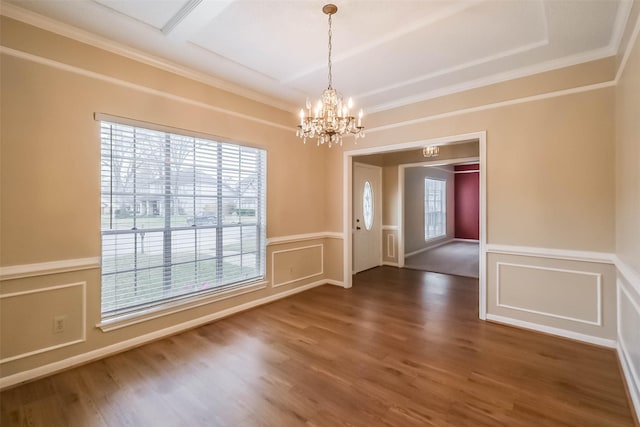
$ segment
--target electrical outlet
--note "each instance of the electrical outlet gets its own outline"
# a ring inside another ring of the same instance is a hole
[[[60,316],[54,316],[53,321],[53,334],[58,334],[64,332],[66,325],[66,316],[62,315]]]

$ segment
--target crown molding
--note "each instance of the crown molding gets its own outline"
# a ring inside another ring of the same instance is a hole
[[[624,53],[616,74],[615,79],[616,85],[622,76],[630,55],[637,41],[640,30],[640,12],[636,18],[636,21]]]
[[[543,63],[521,68],[503,73],[499,73],[479,79],[430,91],[399,99],[393,102],[375,105],[367,109],[369,114],[388,110],[436,98],[483,87],[537,74],[577,65],[617,55],[630,15],[634,0],[621,0],[616,16],[614,26],[609,43],[606,47],[579,54],[564,57]],[[519,51],[529,50],[527,45],[520,48],[487,57],[447,70],[451,72],[488,62]],[[438,76],[442,73],[433,73],[433,74],[411,79],[386,88],[356,95],[360,100],[364,97],[411,84]],[[615,83],[618,81],[630,51],[629,46],[633,46],[638,33],[638,22],[627,47],[624,59],[619,68],[615,77]],[[548,23],[545,18],[545,34],[548,43]],[[530,48],[534,48],[542,42],[531,43]]]
[[[616,85],[616,81],[611,80],[606,82],[551,92],[530,96],[492,103],[484,104],[474,107],[466,108],[424,116],[409,120],[396,122],[367,129],[368,134],[396,128],[450,117],[509,106],[523,103],[564,96],[612,87]]]
[[[207,85],[219,89],[224,90],[239,96],[289,112],[296,110],[294,105],[275,99],[264,94],[226,81],[161,58],[124,45],[73,26],[44,16],[9,3],[3,2],[0,11],[1,15],[24,23],[71,39],[151,66]]]
[[[179,9],[177,13],[173,15],[165,25],[161,28],[161,32],[166,35],[170,34],[180,23],[201,4],[203,0],[189,0],[183,7]]]
[[[75,74],[117,85],[123,87],[144,93],[176,101],[246,120],[291,132],[296,129],[291,126],[282,124],[232,110],[182,96],[170,93],[157,89],[141,85],[124,80],[74,66],[47,58],[6,47],[0,45],[0,53],[24,60],[29,61]]]
[[[626,27],[627,27],[631,12],[633,4],[633,0],[622,0],[619,5],[616,16],[614,26],[609,44],[609,48],[617,53],[619,51]]]
[[[546,10],[546,5],[543,0],[540,4],[543,10],[543,32],[544,36],[539,40],[524,44],[514,48],[508,49],[470,61],[413,78],[385,87],[362,93],[355,95],[359,100],[366,97],[427,80],[437,77],[466,69],[525,52],[541,47],[545,46],[549,44],[549,35],[548,20]],[[375,112],[375,110],[369,109],[370,111]]]
[[[499,73],[484,78],[423,93],[403,98],[393,102],[383,104],[379,104],[367,109],[369,114],[388,110],[428,100],[516,79],[598,60],[617,55],[620,47],[625,30],[629,24],[629,20],[634,0],[622,0],[615,19],[614,27],[608,46],[588,52],[565,57],[539,64],[503,73]],[[618,68],[614,79],[610,82],[602,82],[616,85],[624,71],[628,58],[640,32],[640,14],[638,14],[631,36],[628,42],[621,62]],[[401,87],[402,83],[393,87]]]
[[[433,72],[384,87],[361,93],[355,95],[356,98],[361,99],[374,95],[420,82],[466,69],[510,56],[529,51],[546,45],[549,43],[547,35],[544,39],[523,45],[515,48],[502,51],[498,53],[487,56]]]
[[[541,64],[537,64],[502,73],[493,74],[493,75],[467,82],[417,94],[409,97],[402,98],[392,102],[376,105],[367,109],[369,114],[388,110],[432,99],[504,82],[533,75],[577,65],[613,56],[617,53],[609,46],[607,47],[546,62]]]
[[[126,46],[89,32],[30,11],[9,3],[3,2],[0,14],[42,29],[154,67],[234,94],[288,112],[296,111],[296,106],[290,103],[275,99],[264,94],[211,76]],[[606,58],[617,54],[628,22],[633,4],[633,0],[622,0],[616,16],[614,28],[608,46],[588,52],[560,58],[551,61],[485,77],[480,79],[425,92],[367,108],[369,114],[385,111],[404,106],[516,79]],[[624,69],[630,52],[636,41],[640,28],[640,16],[639,16],[619,67],[613,83],[617,83]],[[400,87],[434,77],[430,75],[411,79],[388,88]]]

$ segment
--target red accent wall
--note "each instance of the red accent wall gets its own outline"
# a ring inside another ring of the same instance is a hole
[[[479,172],[477,173],[459,173],[455,174],[454,183],[454,193],[455,207],[454,211],[455,231],[455,238],[479,240]],[[468,170],[479,170],[479,165],[461,165],[455,167],[455,171]]]

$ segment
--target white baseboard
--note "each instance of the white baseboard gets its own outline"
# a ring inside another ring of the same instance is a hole
[[[479,243],[479,240],[477,239],[469,239],[459,238],[455,238],[454,241],[465,242],[475,243]]]
[[[327,284],[340,287],[347,288],[348,288],[345,284],[344,282],[331,279],[325,279],[324,281],[326,285]]]
[[[640,384],[636,380],[636,375],[634,375],[634,371],[631,364],[629,355],[623,342],[619,340],[617,347],[617,352],[620,364],[621,365],[624,377],[636,418],[636,423],[640,423]]]
[[[405,258],[407,258],[418,254],[426,251],[432,248],[433,247],[426,247],[428,248],[424,248],[414,251],[410,252],[405,254]]]
[[[382,265],[395,267],[399,267],[399,264],[396,262],[391,262],[383,261]]]
[[[0,391],[25,382],[38,379],[55,373],[100,359],[131,349],[156,340],[170,336],[255,307],[262,305],[326,284],[344,286],[340,281],[323,279],[289,290],[277,293],[202,317],[117,343],[35,368],[10,375],[0,378]]]
[[[405,254],[405,258],[412,256],[443,245],[453,242],[456,239],[446,239],[433,244],[415,251],[410,252]]]
[[[485,319],[495,322],[537,331],[570,339],[610,348],[616,348],[617,344],[616,340],[603,338],[575,332],[567,330],[529,322],[493,314],[487,314]]]

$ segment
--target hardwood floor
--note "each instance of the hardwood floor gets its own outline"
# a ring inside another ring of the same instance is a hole
[[[633,421],[613,351],[546,335],[477,320],[477,279],[382,267],[358,274],[350,291],[326,285],[148,345],[0,393],[1,426],[392,426],[633,426]]]

